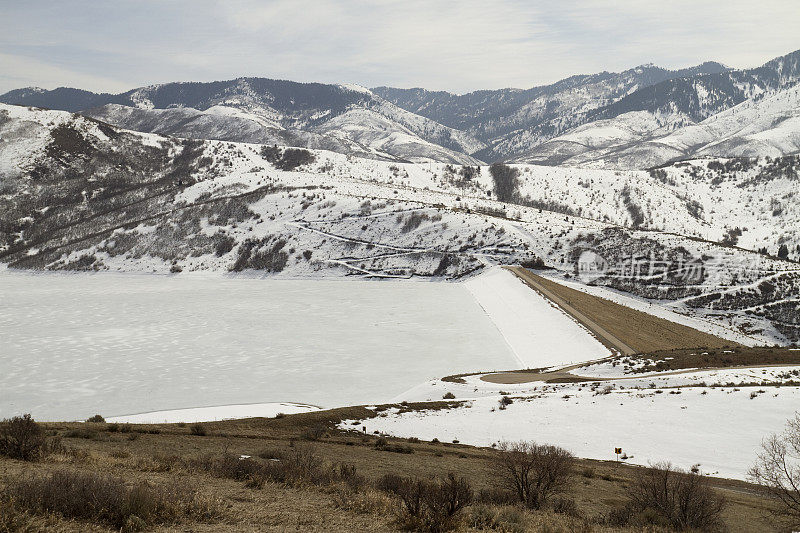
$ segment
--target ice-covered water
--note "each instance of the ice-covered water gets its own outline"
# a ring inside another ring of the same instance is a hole
[[[456,372],[512,368],[518,364],[497,328],[462,284],[320,280],[287,280],[124,274],[35,274],[1,271],[0,276],[0,418],[29,411],[40,420],[82,419],[98,412],[106,416],[180,408],[266,402],[300,402],[328,407],[385,401],[426,380]]]

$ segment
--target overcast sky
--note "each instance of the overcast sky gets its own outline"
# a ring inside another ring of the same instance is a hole
[[[573,74],[623,70],[646,62],[677,69],[713,59],[738,68],[752,67],[800,48],[800,0],[572,0],[372,0],[254,0],[68,1],[0,0],[0,92],[33,85],[49,88],[68,86],[97,91],[118,92],[144,85],[174,81],[205,81],[251,76],[311,81],[418,87],[463,92],[484,88],[529,87],[552,82]]]

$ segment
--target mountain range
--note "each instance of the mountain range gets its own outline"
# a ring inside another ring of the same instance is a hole
[[[592,166],[622,169],[652,168],[678,160],[702,156],[735,157],[761,155],[778,156],[796,154],[800,149],[798,134],[800,49],[752,69],[734,70],[714,61],[677,71],[646,64],[623,72],[573,76],[553,84],[527,89],[483,90],[461,95],[440,91],[295,82],[254,77],[204,83],[171,83],[138,88],[119,94],[95,93],[78,89],[17,89],[0,96],[2,103],[76,112],[124,129],[182,137],[323,149],[360,157],[399,162],[439,162],[464,165],[503,161],[569,166]]]

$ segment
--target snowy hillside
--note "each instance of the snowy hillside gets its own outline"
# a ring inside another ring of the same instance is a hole
[[[587,112],[603,107],[639,89],[671,79],[727,71],[726,67],[716,63],[707,63],[695,67],[674,71],[667,70],[651,65],[644,65],[618,73],[603,72],[598,74],[573,76],[551,85],[524,90],[507,89],[492,91],[479,91],[462,95],[413,89],[377,88],[373,91],[400,106],[454,128],[463,129],[490,144],[490,148],[478,154],[486,160],[504,159],[583,123]]]
[[[800,271],[796,264],[736,248],[678,235],[692,230],[720,233],[731,222],[748,223],[738,238],[751,243],[786,241],[796,247],[798,213],[790,197],[797,170],[795,158],[753,163],[747,169],[719,163],[666,169],[657,174],[518,166],[518,191],[510,203],[496,200],[498,190],[490,168],[386,162],[321,151],[294,150],[218,141],[189,141],[124,131],[69,113],[2,105],[0,111],[0,261],[14,268],[62,270],[108,270],[174,273],[194,271],[238,272],[281,277],[350,277],[461,280],[494,264],[519,264],[554,267],[556,275],[574,277],[576,257],[590,247],[614,263],[633,256],[683,257],[705,264],[701,278],[682,282],[667,271],[633,279],[611,277],[597,282],[690,316],[703,317],[773,343],[800,339],[799,303]],[[660,227],[664,231],[634,230],[622,226]]]
[[[800,152],[800,85],[785,90],[744,102],[710,117],[700,123],[676,129],[680,122],[670,122],[671,116],[658,116],[642,111],[626,113],[613,119],[595,121],[540,145],[519,159],[524,162],[572,166],[600,166],[609,168],[632,169],[659,166],[671,161],[710,156],[725,157],[752,157],[765,156],[776,157]]]
[[[403,161],[423,161],[432,160],[463,164],[478,163],[470,155],[486,146],[468,134],[445,126],[395,106],[361,87],[350,85],[305,84],[257,78],[241,78],[236,80],[207,83],[176,83],[144,87],[117,95],[87,95],[81,92],[64,89],[49,92],[40,90],[13,91],[0,97],[0,101],[78,111],[122,128],[191,138],[266,143],[334,150],[347,154]]]

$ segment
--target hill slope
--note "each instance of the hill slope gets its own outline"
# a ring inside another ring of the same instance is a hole
[[[331,149],[350,154],[411,161],[436,160],[455,163],[472,164],[478,162],[467,154],[480,150],[485,145],[470,136],[404,110],[357,86],[307,84],[260,78],[241,78],[235,80],[205,83],[173,83],[140,88],[116,95],[90,93],[63,87],[49,92],[37,88],[12,91],[0,97],[1,102],[80,112],[123,128],[156,133],[166,133],[188,138],[226,140],[242,142],[276,142],[298,146]]]
[[[663,165],[674,160],[711,156],[724,157],[749,157],[766,156],[775,157],[797,153],[800,149],[800,86],[794,86],[765,96],[747,100],[695,124],[674,130],[673,125],[656,120],[652,114],[642,111],[629,112],[612,119],[600,120],[581,126],[566,134],[541,144],[520,159],[526,162],[573,166],[599,165],[606,167],[630,169]]]

